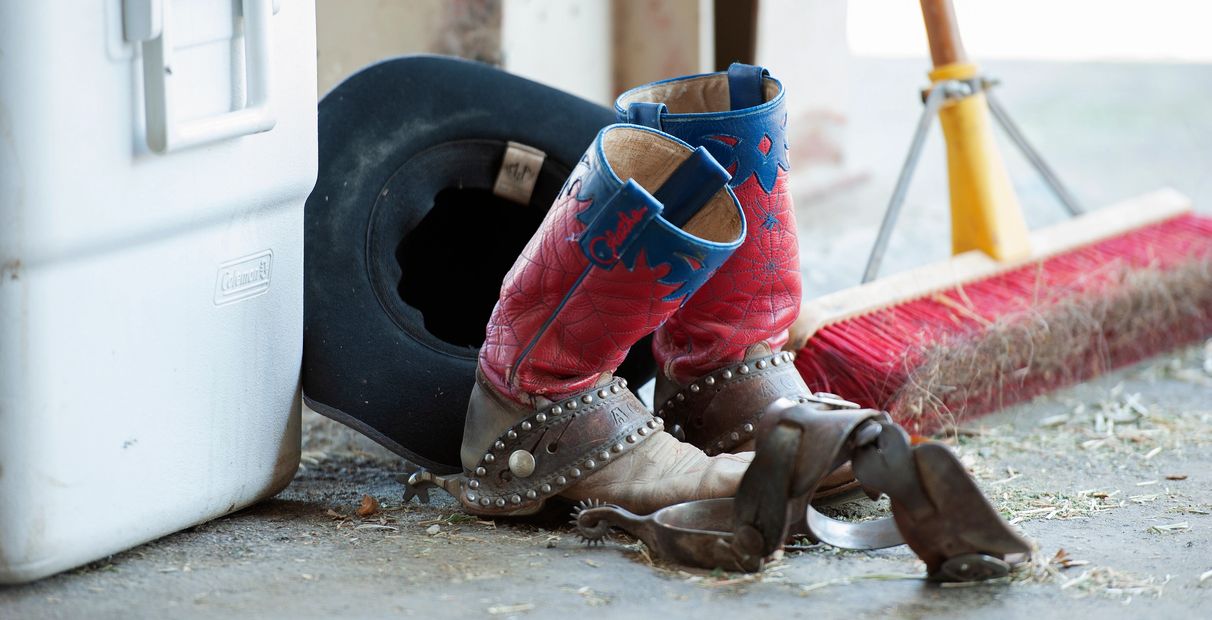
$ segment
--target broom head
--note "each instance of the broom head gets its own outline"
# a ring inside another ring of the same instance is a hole
[[[796,364],[811,389],[834,393],[867,406],[889,411],[912,432],[925,434],[970,418],[1212,335],[1212,219],[1193,214],[1188,199],[1174,190],[1161,190],[1031,233],[1032,256],[1002,264],[977,251],[960,254],[944,263],[927,266],[806,302],[789,346],[799,349]]]

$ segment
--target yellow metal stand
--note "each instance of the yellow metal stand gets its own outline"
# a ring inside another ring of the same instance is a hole
[[[967,61],[959,36],[950,0],[921,0],[935,67],[929,74],[932,84],[925,97],[925,106],[864,272],[863,283],[875,280],[935,114],[942,125],[947,151],[953,255],[978,250],[999,263],[1012,263],[1032,256],[1029,233],[1021,208],[993,136],[991,115],[995,118],[1070,214],[1076,216],[1082,212],[1074,199],[1040,155],[1028,142],[989,89],[996,83],[980,75],[977,65]]]
[[[964,97],[946,101],[938,112],[946,141],[951,207],[953,255],[976,249],[999,261],[1017,260],[1030,254],[1027,226],[1004,164],[994,140],[985,94],[978,91]],[[977,66],[970,63],[955,63],[936,68],[929,75],[935,85],[952,80],[966,81],[978,78]]]

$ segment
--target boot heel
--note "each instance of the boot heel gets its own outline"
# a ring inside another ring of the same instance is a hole
[[[430,503],[429,494],[430,489],[440,489],[457,499],[461,497],[461,492],[465,485],[467,479],[462,475],[453,475],[445,476],[434,473],[424,468],[406,462],[406,476],[399,477],[406,487],[403,496],[403,503],[408,504],[415,497],[421,505]]]
[[[486,513],[476,504],[469,501],[464,489],[468,487],[466,475],[443,476],[422,468],[417,468],[401,480],[405,486],[402,503],[409,504],[415,497],[420,504],[428,504],[430,489],[440,489],[456,499],[465,512],[478,516],[508,517],[513,516],[527,516],[541,511],[545,505],[545,498],[514,511]]]

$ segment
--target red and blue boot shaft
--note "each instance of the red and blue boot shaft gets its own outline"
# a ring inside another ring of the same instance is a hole
[[[567,490],[661,433],[662,425],[626,388],[626,382],[611,376],[632,345],[667,321],[721,267],[745,239],[745,220],[735,194],[725,186],[730,176],[704,148],[696,149],[659,131],[630,124],[605,127],[573,172],[540,227],[504,279],[500,300],[493,311],[479,359],[479,375],[469,408],[461,456],[469,479],[462,500],[469,509],[486,514],[516,514],[536,509],[544,499]]]
[[[618,119],[663,130],[695,146],[706,148],[733,176],[730,184],[743,208],[747,222],[747,240],[718,272],[655,335],[654,352],[663,372],[658,377],[656,406],[667,410],[675,432],[712,454],[748,446],[763,405],[779,395],[796,399],[812,396],[789,364],[792,354],[780,351],[800,310],[801,286],[796,223],[788,181],[789,167],[783,85],[760,67],[734,63],[728,71],[672,79],[642,86],[623,93],[615,103]]]

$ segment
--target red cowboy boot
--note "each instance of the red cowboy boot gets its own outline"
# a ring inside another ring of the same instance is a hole
[[[783,86],[762,68],[734,63],[727,72],[678,78],[635,88],[621,95],[615,105],[620,119],[665,131],[694,145],[707,148],[734,175],[730,183],[744,210],[748,231],[745,243],[695,295],[655,335],[654,352],[663,372],[658,373],[654,405],[670,421],[672,434],[702,448],[708,455],[752,449],[754,431],[766,406],[780,396],[803,402],[822,399],[836,405],[847,401],[811,393],[792,364],[794,354],[780,351],[799,312],[801,285],[796,224],[789,186]],[[848,471],[828,478],[824,495],[836,484],[850,482]]]
[[[744,240],[745,224],[735,195],[725,185],[729,176],[704,149],[695,150],[675,138],[647,128],[617,125],[604,128],[574,171],[542,225],[505,278],[500,299],[490,319],[465,426],[461,458],[468,478],[458,497],[468,511],[488,515],[532,513],[554,494],[574,499],[593,497],[645,513],[675,502],[733,494],[749,459],[730,455],[712,458],[664,433],[662,418],[655,418],[613,373],[633,343],[661,326],[724,262]]]

